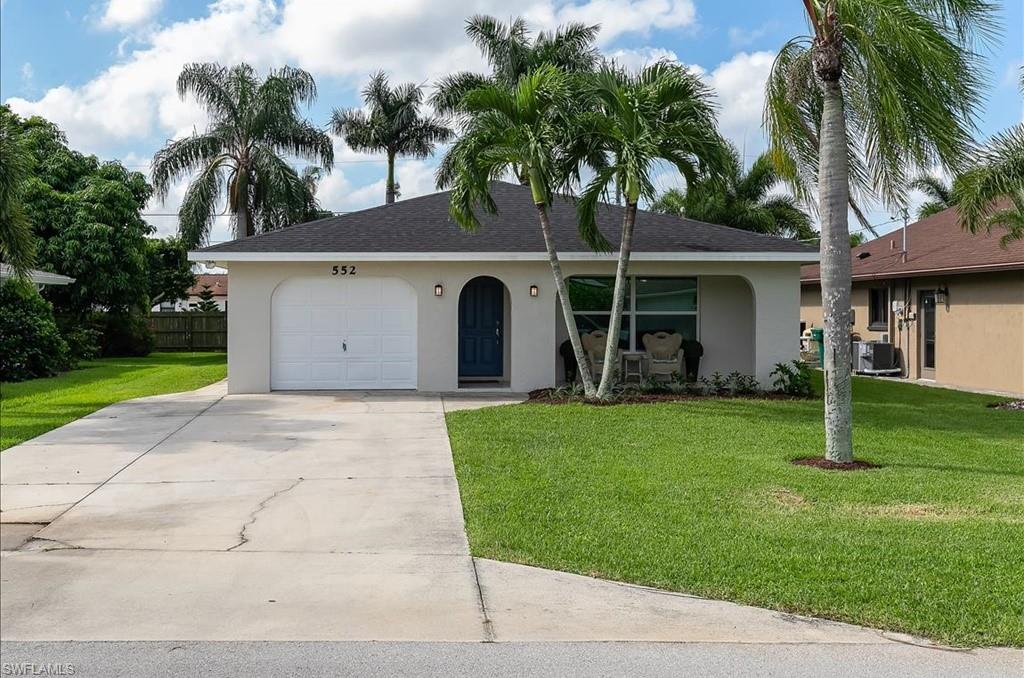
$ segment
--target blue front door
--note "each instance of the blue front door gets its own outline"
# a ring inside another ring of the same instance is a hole
[[[482,277],[470,281],[461,292],[459,303],[459,377],[501,377],[503,372],[503,349],[504,285],[494,278]]]

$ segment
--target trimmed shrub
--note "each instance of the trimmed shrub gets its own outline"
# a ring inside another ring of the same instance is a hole
[[[98,322],[102,336],[101,341],[101,349],[103,357],[136,357],[145,356],[151,353],[155,346],[155,338],[148,325],[146,317],[140,314],[117,314],[107,313],[97,316]]]
[[[0,381],[21,381],[40,377],[51,376],[74,366],[67,344],[61,336],[54,319],[52,305],[41,297],[37,290],[29,283],[7,279],[0,287]]]
[[[94,325],[94,319],[90,317],[84,320],[75,316],[57,315],[56,322],[61,335],[68,345],[71,358],[76,361],[87,361],[99,357],[102,334]]]

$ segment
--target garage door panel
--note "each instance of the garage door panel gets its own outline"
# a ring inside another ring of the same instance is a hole
[[[399,279],[339,277],[335,278],[296,278],[281,284],[272,298],[271,387],[275,389],[346,389],[415,388],[417,379],[416,318],[416,294],[409,284]]]

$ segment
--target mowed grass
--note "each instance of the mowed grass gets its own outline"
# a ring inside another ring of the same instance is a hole
[[[223,379],[226,375],[226,353],[155,353],[146,357],[101,359],[82,363],[78,369],[52,377],[21,382],[0,384],[0,451],[72,421],[113,403],[132,398],[191,390]]]
[[[870,471],[838,472],[791,465],[790,460],[823,452],[822,401],[710,400],[663,404],[608,406],[526,404],[450,413],[447,418],[473,554],[927,636],[939,642],[965,646],[1024,645],[1024,413],[986,408],[997,398],[897,383],[857,379],[854,384],[856,457],[883,466]]]

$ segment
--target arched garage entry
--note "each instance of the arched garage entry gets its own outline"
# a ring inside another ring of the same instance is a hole
[[[271,389],[279,390],[416,389],[417,382],[417,296],[411,285],[399,278],[339,276],[318,278],[294,278],[284,281],[274,292],[271,305]]]

